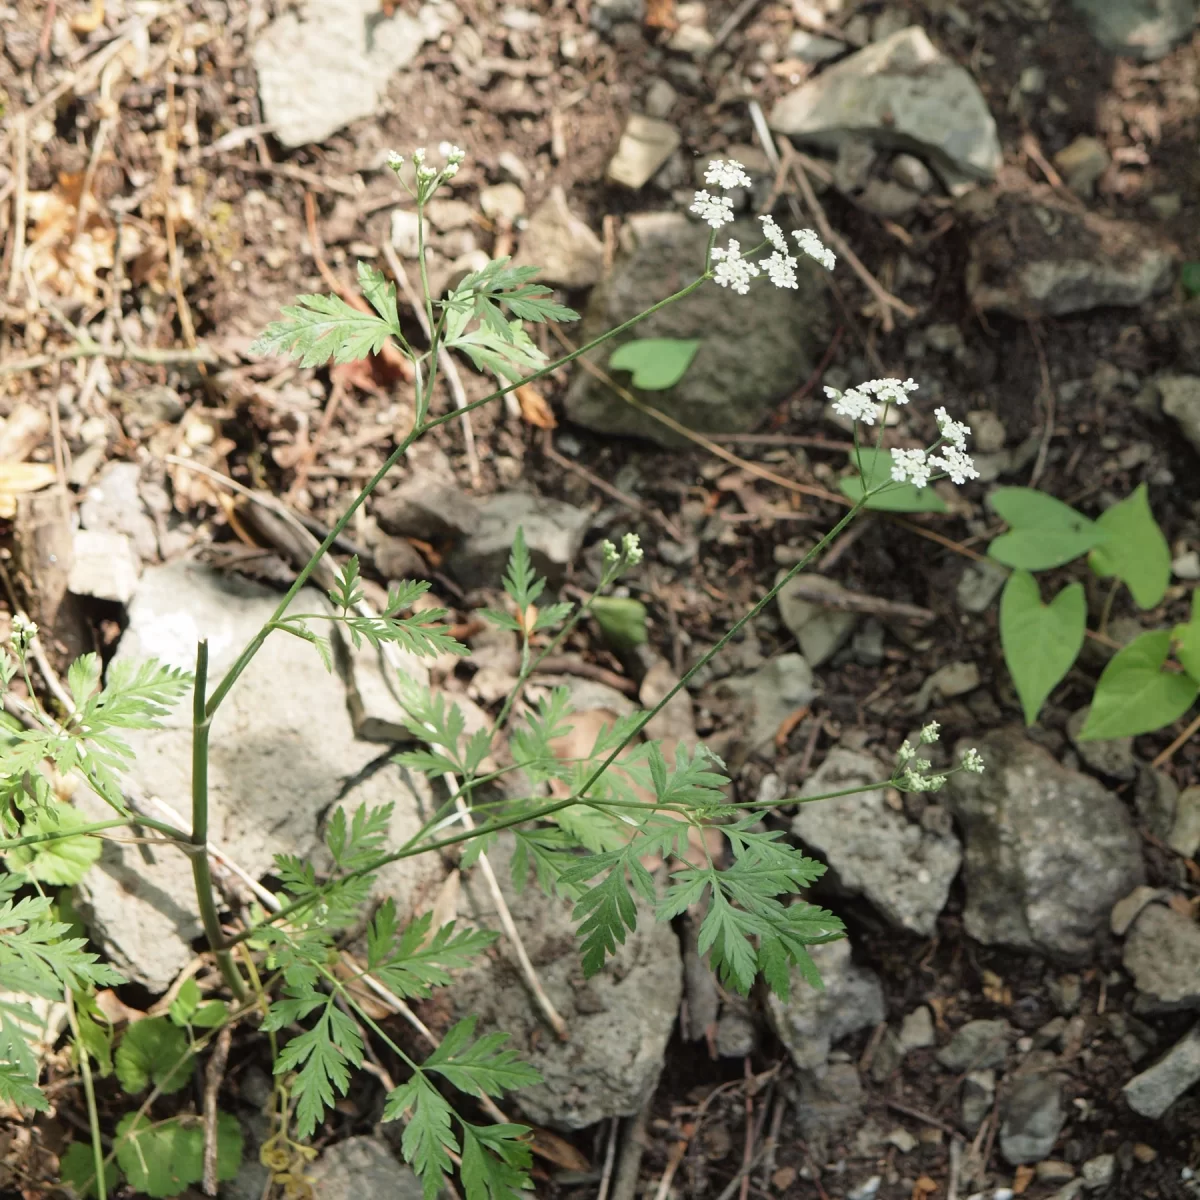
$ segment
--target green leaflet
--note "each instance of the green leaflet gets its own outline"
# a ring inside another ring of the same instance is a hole
[[[156,1122],[135,1113],[128,1113],[117,1126],[116,1158],[130,1185],[138,1192],[151,1197],[174,1197],[203,1179],[204,1138],[203,1121],[199,1118],[178,1117]],[[236,1175],[242,1159],[242,1134],[237,1118],[225,1113],[219,1113],[217,1129],[218,1180],[228,1180]]]
[[[689,367],[701,343],[699,339],[648,338],[630,340],[615,350],[609,358],[608,369],[631,372],[633,386],[645,390],[666,390],[678,383]]]
[[[1192,613],[1188,622],[1176,625],[1171,634],[1175,642],[1175,655],[1189,675],[1200,683],[1200,589],[1192,591]]]
[[[34,879],[56,886],[70,886],[79,882],[92,864],[101,856],[102,843],[94,837],[75,835],[13,849],[6,856],[10,869],[19,871]],[[89,823],[71,806],[56,801],[38,809],[21,827],[21,836],[64,831]]]
[[[630,598],[601,596],[593,598],[591,611],[608,643],[616,649],[626,649],[645,643],[647,639],[647,609],[640,601]]]
[[[1143,482],[1130,496],[1107,509],[1094,524],[1106,535],[1104,542],[1090,551],[1089,564],[1099,578],[1117,576],[1128,586],[1136,603],[1143,610],[1153,608],[1162,601],[1170,579],[1170,552],[1167,542],[1150,509],[1147,485]]]
[[[911,483],[897,483],[891,480],[892,459],[889,451],[862,446],[857,452],[857,458],[851,453],[850,463],[859,467],[859,473],[839,480],[839,488],[850,501],[858,502],[866,492],[881,488],[878,494],[867,500],[866,507],[871,510],[898,512],[946,512],[946,505],[932,488],[917,489]]]
[[[1083,740],[1109,739],[1149,732],[1173,723],[1190,708],[1200,690],[1200,685],[1188,675],[1163,670],[1171,646],[1171,634],[1165,630],[1144,633],[1115,655],[1105,669],[1097,685],[1088,718],[1080,735]]]
[[[1006,663],[1023,706],[1026,724],[1033,724],[1045,700],[1071,667],[1082,647],[1086,628],[1086,600],[1083,586],[1078,582],[1068,585],[1047,605],[1043,604],[1036,579],[1026,571],[1016,569],[1006,583],[1000,603],[1000,636]]]
[[[1039,571],[1062,565],[1082,555],[1105,540],[1107,535],[1097,524],[1048,494],[1030,488],[1000,488],[989,498],[993,508],[1010,526],[1010,531],[994,539],[988,549],[989,556],[1007,566],[1028,571]]]
[[[115,1056],[116,1074],[123,1089],[130,1094],[140,1093],[153,1082],[162,1092],[169,1094],[183,1088],[191,1079],[192,1059],[185,1034],[165,1018],[151,1017],[134,1023],[126,1030]]]

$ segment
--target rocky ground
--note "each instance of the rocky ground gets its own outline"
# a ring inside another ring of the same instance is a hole
[[[576,634],[544,680],[569,684],[585,722],[651,702],[834,522],[848,436],[821,402],[821,387],[899,373],[922,387],[897,436],[928,434],[936,403],[970,416],[983,479],[943,493],[946,515],[863,519],[668,711],[659,737],[706,742],[729,762],[739,800],[817,792],[876,777],[903,738],[929,718],[982,751],[989,769],[930,799],[884,792],[781,812],[778,824],[832,868],[817,895],[847,920],[849,940],[817,949],[825,991],[797,985],[789,1002],[724,995],[696,953],[695,928],[644,926],[602,977],[583,980],[566,910],[531,895],[507,897],[541,979],[572,1033],[565,1044],[547,1031],[505,949],[420,1014],[436,1030],[468,1010],[510,1031],[547,1079],[519,1100],[537,1135],[537,1188],[547,1196],[770,1196],[848,1200],[1195,1196],[1200,1075],[1199,746],[1163,733],[1099,745],[1075,740],[1102,656],[1087,653],[1028,731],[1000,656],[994,604],[1005,574],[981,556],[996,525],[984,501],[996,483],[1036,484],[1094,514],[1144,481],[1173,549],[1175,580],[1162,608],[1143,615],[1118,596],[1108,631],[1119,640],[1181,618],[1200,572],[1200,315],[1181,278],[1200,257],[1200,50],[1194,0],[760,0],[527,0],[302,0],[14,0],[0,8],[3,164],[0,168],[0,502],[9,590],[51,632],[58,667],[84,648],[191,664],[197,631],[208,632],[218,670],[261,622],[295,568],[296,533],[211,476],[274,495],[320,535],[412,420],[406,384],[391,361],[305,372],[249,355],[250,342],[295,294],[349,286],[356,258],[413,271],[415,225],[384,164],[387,151],[450,138],[469,152],[454,189],[430,210],[435,286],[500,253],[534,264],[586,316],[560,333],[573,344],[668,293],[693,270],[705,232],[682,214],[709,156],[738,157],[756,178],[738,207],[838,233],[839,271],[804,275],[796,293],[703,291],[638,332],[704,338],[693,367],[670,392],[622,394],[580,369],[443,429],[396,472],[348,532],[374,586],[405,576],[429,577],[472,649],[466,662],[413,665],[479,720],[512,686],[516,647],[474,621],[520,524],[540,565],[568,595],[593,579],[600,539],[635,528],[649,551],[630,591],[650,607],[649,646],[620,656],[591,628]],[[332,683],[309,646],[271,640],[234,698],[213,752],[213,842],[253,880],[267,876],[275,851],[313,855],[333,805],[393,799],[398,838],[427,810],[429,790],[388,761],[403,728],[379,660],[345,649]],[[201,962],[185,864],[113,844],[73,899],[96,945],[133,980],[115,1000],[144,1011]],[[417,1195],[380,1118],[381,1085],[366,1075],[319,1136],[318,1196]],[[58,1152],[87,1122],[66,1058],[49,1053],[56,1111],[3,1132],[0,1186],[27,1197],[50,1194]],[[491,896],[452,862],[426,862],[380,881],[410,913],[438,904],[487,922]],[[247,1030],[236,1043],[223,1089],[255,1148],[266,1132],[267,1047]],[[135,784],[177,805],[186,792],[186,728],[180,723],[139,741]],[[253,1152],[228,1197],[266,1194]],[[774,170],[776,148],[801,151],[799,172]],[[232,907],[250,895],[230,873],[219,880]],[[468,399],[491,385],[464,370]],[[381,1008],[399,1041],[417,1035]]]

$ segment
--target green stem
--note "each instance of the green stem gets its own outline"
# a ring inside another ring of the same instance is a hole
[[[226,945],[231,946],[248,939],[262,926],[280,921],[334,889],[345,885],[350,880],[374,873],[392,863],[420,854],[439,850],[498,832],[516,825],[543,819],[576,804],[587,803],[586,792],[616,760],[626,747],[690,680],[727,646],[740,630],[764,610],[785,586],[831,543],[862,510],[864,501],[860,500],[823,536],[821,540],[762,597],[650,710],[646,711],[624,740],[570,797],[546,804],[535,810],[500,819],[430,843],[416,844],[426,833],[424,826],[402,847],[323,885],[308,896],[285,906],[231,939]]]
[[[213,716],[233,685],[245,670],[267,637],[270,623],[279,621],[307,582],[318,563],[346,528],[357,511],[417,439],[438,426],[459,418],[551,373],[616,336],[630,329],[648,317],[697,290],[709,277],[706,273],[682,289],[635,316],[526,377],[505,386],[476,401],[415,426],[388,457],[330,530],[313,556],[301,570],[264,628],[254,636],[227,672],[209,698],[206,709],[209,719]],[[430,368],[431,384],[437,363],[433,361]]]
[[[94,1085],[88,1052],[82,1040],[72,992],[66,987],[64,995],[68,1018],[83,1078],[93,1159],[95,1193],[99,1200],[106,1200],[105,1157],[102,1141]]]
[[[237,1000],[244,1000],[246,995],[243,981],[230,953],[223,947],[224,937],[215,903],[207,850],[208,834],[208,756],[210,721],[205,702],[208,666],[208,642],[202,639],[198,643],[193,702],[192,774],[192,826],[190,855],[197,902],[206,936],[222,974]]]

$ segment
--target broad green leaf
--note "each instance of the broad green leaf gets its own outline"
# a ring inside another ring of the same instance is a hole
[[[184,1026],[190,1023],[202,1001],[202,994],[198,984],[192,978],[188,978],[183,983],[169,1007],[168,1014],[171,1020],[178,1026]]]
[[[82,1198],[95,1195],[95,1162],[92,1145],[84,1140],[71,1143],[59,1160],[59,1171],[62,1182],[70,1185],[76,1194]],[[116,1163],[110,1161],[104,1165],[104,1175],[107,1195],[111,1195],[118,1184],[118,1169]]]
[[[169,1094],[185,1086],[191,1078],[193,1058],[189,1052],[186,1036],[165,1018],[151,1017],[134,1023],[126,1030],[115,1056],[116,1075],[123,1089],[130,1094],[141,1093],[151,1082],[163,1092]]]
[[[839,481],[839,488],[846,497],[856,503],[868,492],[882,489],[866,501],[866,508],[878,511],[905,512],[946,512],[946,505],[932,488],[918,489],[909,483],[897,483],[891,480],[892,459],[889,451],[862,446],[850,459],[852,465],[858,465],[859,474],[846,477]]]
[[[999,614],[1001,643],[1006,661],[1022,704],[1027,725],[1033,724],[1045,700],[1071,667],[1082,647],[1086,628],[1086,599],[1082,585],[1076,582],[1065,587],[1048,606],[1043,604],[1037,582],[1029,572],[1017,570],[1010,575],[1002,595]]]
[[[19,871],[34,879],[54,886],[72,886],[81,880],[91,865],[99,859],[102,849],[101,842],[94,836],[76,835],[16,848],[8,852],[6,856],[10,869]],[[21,828],[22,837],[43,833],[55,833],[83,826],[88,823],[78,811],[66,804],[55,802],[37,811]]]
[[[664,390],[673,387],[685,374],[701,344],[699,339],[649,338],[629,341],[616,349],[609,358],[609,370],[622,370],[631,372],[633,386],[645,390]]]
[[[203,1122],[198,1118],[178,1117],[156,1122],[135,1112],[127,1114],[117,1126],[116,1158],[130,1185],[138,1192],[154,1198],[175,1196],[203,1178],[204,1140]],[[236,1117],[219,1112],[217,1130],[217,1174],[219,1180],[228,1180],[236,1175],[241,1162],[243,1148],[241,1130]]]
[[[1139,607],[1145,611],[1161,603],[1170,579],[1170,551],[1166,540],[1150,510],[1147,485],[1143,482],[1130,496],[1109,508],[1097,519],[1096,526],[1106,534],[1106,540],[1091,550],[1088,563],[1099,578],[1117,576],[1127,585]]]
[[[1062,565],[1082,555],[1105,540],[1107,535],[1097,524],[1054,497],[1034,489],[1014,487],[997,489],[989,498],[993,509],[1010,525],[1010,531],[992,540],[988,552],[989,556],[1007,566],[1028,571],[1039,571]]]
[[[592,601],[591,610],[606,640],[615,649],[628,649],[647,642],[647,611],[645,605],[632,598],[597,596]]]
[[[1171,634],[1175,642],[1175,654],[1187,673],[1200,684],[1200,588],[1192,591],[1192,612],[1189,622],[1176,625]]]
[[[1116,654],[1104,670],[1095,690],[1089,715],[1080,736],[1084,740],[1102,740],[1151,732],[1174,722],[1190,708],[1200,691],[1200,686],[1190,675],[1162,670],[1170,650],[1171,634],[1164,630],[1144,633]]]
[[[1181,267],[1180,278],[1184,292],[1189,296],[1195,296],[1200,295],[1200,262],[1188,262]]]

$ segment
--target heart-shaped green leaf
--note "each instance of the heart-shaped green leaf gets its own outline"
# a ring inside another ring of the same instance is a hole
[[[1177,624],[1172,632],[1172,637],[1175,642],[1175,655],[1186,671],[1195,680],[1200,683],[1200,589],[1192,591],[1192,611],[1190,619],[1186,624]]]
[[[1183,289],[1188,296],[1195,296],[1200,295],[1200,262],[1192,262],[1184,263],[1180,273],[1181,282]]]
[[[872,510],[898,512],[946,512],[946,505],[932,488],[919,489],[908,483],[897,483],[891,480],[892,459],[889,451],[868,447],[863,447],[850,457],[851,464],[857,466],[859,473],[842,479],[839,483],[840,490],[852,501],[857,503],[865,493],[881,487],[879,492],[868,499],[865,507]]]
[[[1162,601],[1170,579],[1170,551],[1167,542],[1150,509],[1146,484],[1142,483],[1130,496],[1107,509],[1095,523],[1106,535],[1106,540],[1090,551],[1089,564],[1099,578],[1117,576],[1128,586],[1136,603],[1143,610],[1153,608]]]
[[[1187,674],[1162,670],[1170,650],[1171,632],[1162,630],[1144,633],[1116,654],[1106,667],[1096,687],[1089,715],[1080,736],[1085,740],[1101,740],[1150,732],[1172,723],[1185,713],[1200,693],[1200,685]]]
[[[1000,603],[1000,634],[1004,656],[1023,707],[1027,726],[1032,724],[1049,694],[1065,675],[1075,660],[1083,643],[1086,625],[1086,601],[1083,586],[1077,582],[1067,585],[1048,605],[1042,604],[1038,583],[1026,570],[1015,570],[1006,584]]]
[[[604,596],[592,598],[592,613],[610,645],[617,649],[628,649],[647,642],[647,611],[645,605],[636,599]]]
[[[1011,526],[1010,531],[993,540],[988,549],[989,556],[1007,566],[1030,571],[1043,570],[1062,565],[1087,552],[1106,538],[1106,533],[1093,522],[1069,506],[1045,493],[1030,488],[1001,488],[991,494],[990,502],[995,511]]]
[[[699,339],[650,338],[630,340],[615,350],[609,358],[609,370],[631,371],[633,386],[645,390],[665,390],[677,384],[690,365],[700,345]]]

